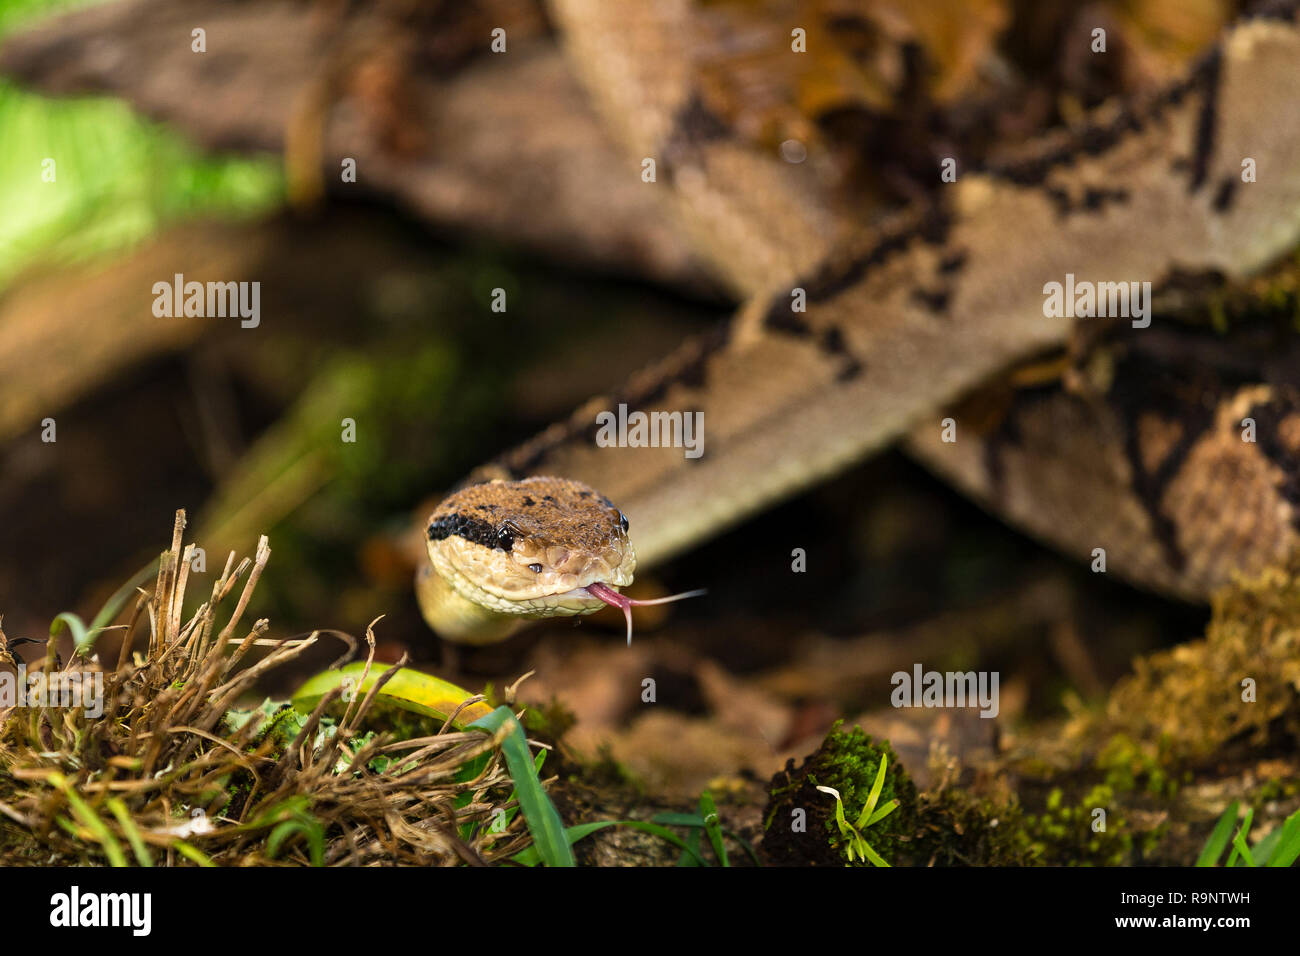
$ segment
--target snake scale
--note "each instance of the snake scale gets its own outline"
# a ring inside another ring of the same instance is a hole
[[[1289,555],[1300,536],[1300,353],[1284,340],[1239,353],[1227,338],[1197,337],[1157,317],[1148,327],[1057,315],[1044,308],[1045,286],[1072,276],[1100,282],[1150,282],[1158,295],[1198,281],[1241,283],[1280,260],[1300,243],[1300,31],[1295,3],[1277,4],[1230,27],[1185,78],[1153,97],[1098,112],[1069,135],[1052,134],[1016,160],[962,173],[930,200],[873,229],[861,226],[818,181],[814,168],[756,148],[708,107],[688,42],[700,11],[687,0],[642,4],[554,0],[552,12],[574,69],[635,170],[644,157],[656,160],[661,188],[698,248],[745,303],[729,324],[695,340],[472,475],[471,482],[554,474],[600,490],[630,521],[639,566],[654,565],[898,440],[928,466],[1018,527],[1085,560],[1104,548],[1109,568],[1140,586],[1200,601],[1237,571],[1256,571]],[[620,408],[702,413],[704,455],[694,459],[671,447],[603,447],[596,416]],[[1069,348],[1094,327],[1103,327],[1112,345],[1077,369],[1072,389],[1055,382],[1008,391],[991,426],[971,396],[998,385],[1016,364]],[[1256,182],[1242,181],[1246,158],[1259,170]]]

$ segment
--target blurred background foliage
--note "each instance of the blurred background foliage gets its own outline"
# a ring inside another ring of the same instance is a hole
[[[4,134],[0,155],[0,290],[24,267],[34,263],[64,263],[123,248],[147,238],[169,223],[202,215],[255,216],[269,211],[283,200],[283,178],[279,163],[267,157],[212,157],[195,149],[176,133],[140,117],[125,102],[102,98],[55,101],[23,90],[0,77],[0,128]],[[0,39],[24,23],[65,9],[88,5],[86,0],[3,0],[0,4]],[[58,189],[39,188],[44,159],[55,158]]]

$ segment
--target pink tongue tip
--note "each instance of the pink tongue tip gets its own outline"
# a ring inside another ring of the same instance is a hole
[[[630,647],[632,636],[632,626],[631,607],[663,604],[705,594],[706,590],[700,589],[656,599],[639,600],[629,598],[603,583],[597,582],[585,586],[588,593],[609,605],[622,609],[627,623],[627,642]]]

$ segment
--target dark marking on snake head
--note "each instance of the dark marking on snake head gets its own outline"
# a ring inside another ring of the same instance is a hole
[[[441,517],[430,523],[428,530],[428,538],[435,541],[445,539],[454,535],[467,541],[491,548],[499,547],[496,526],[490,522],[462,513],[452,513]]]
[[[530,496],[524,495],[522,502],[522,506],[526,507],[530,507],[536,504],[535,500]],[[584,492],[580,495],[583,497],[587,497],[589,493]]]
[[[1236,195],[1237,177],[1233,175],[1228,175],[1221,180],[1212,204],[1214,210],[1219,213],[1224,213],[1230,208]]]

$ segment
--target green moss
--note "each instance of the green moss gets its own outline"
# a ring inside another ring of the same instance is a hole
[[[1032,840],[1025,828],[1025,815],[1012,798],[1000,799],[981,796],[959,787],[945,787],[937,791],[923,794],[920,803],[914,860],[917,865],[934,866],[1026,866],[1036,862]]]
[[[764,853],[772,863],[787,865],[844,865],[846,860],[834,814],[836,800],[816,787],[830,787],[839,792],[848,821],[856,821],[874,784],[882,757],[886,760],[886,773],[878,805],[898,799],[898,809],[862,833],[875,851],[891,864],[908,861],[916,823],[917,790],[887,741],[876,742],[858,727],[843,732],[838,722],[817,750],[796,769],[792,760],[774,776],[769,787],[770,799],[764,815]]]
[[[1090,866],[1117,866],[1132,863],[1134,843],[1128,822],[1115,804],[1113,788],[1105,784],[1097,784],[1075,803],[1068,803],[1061,788],[1054,788],[1048,795],[1044,812],[1039,815],[1025,815],[1025,831],[1030,838],[1032,852],[1036,861],[1048,865]]]
[[[1117,733],[1109,739],[1095,759],[1095,767],[1105,774],[1104,783],[1116,792],[1124,793],[1138,790],[1142,790],[1156,797],[1172,797],[1176,794],[1178,785],[1164,766],[1159,741],[1155,747],[1144,748],[1125,733]]]

